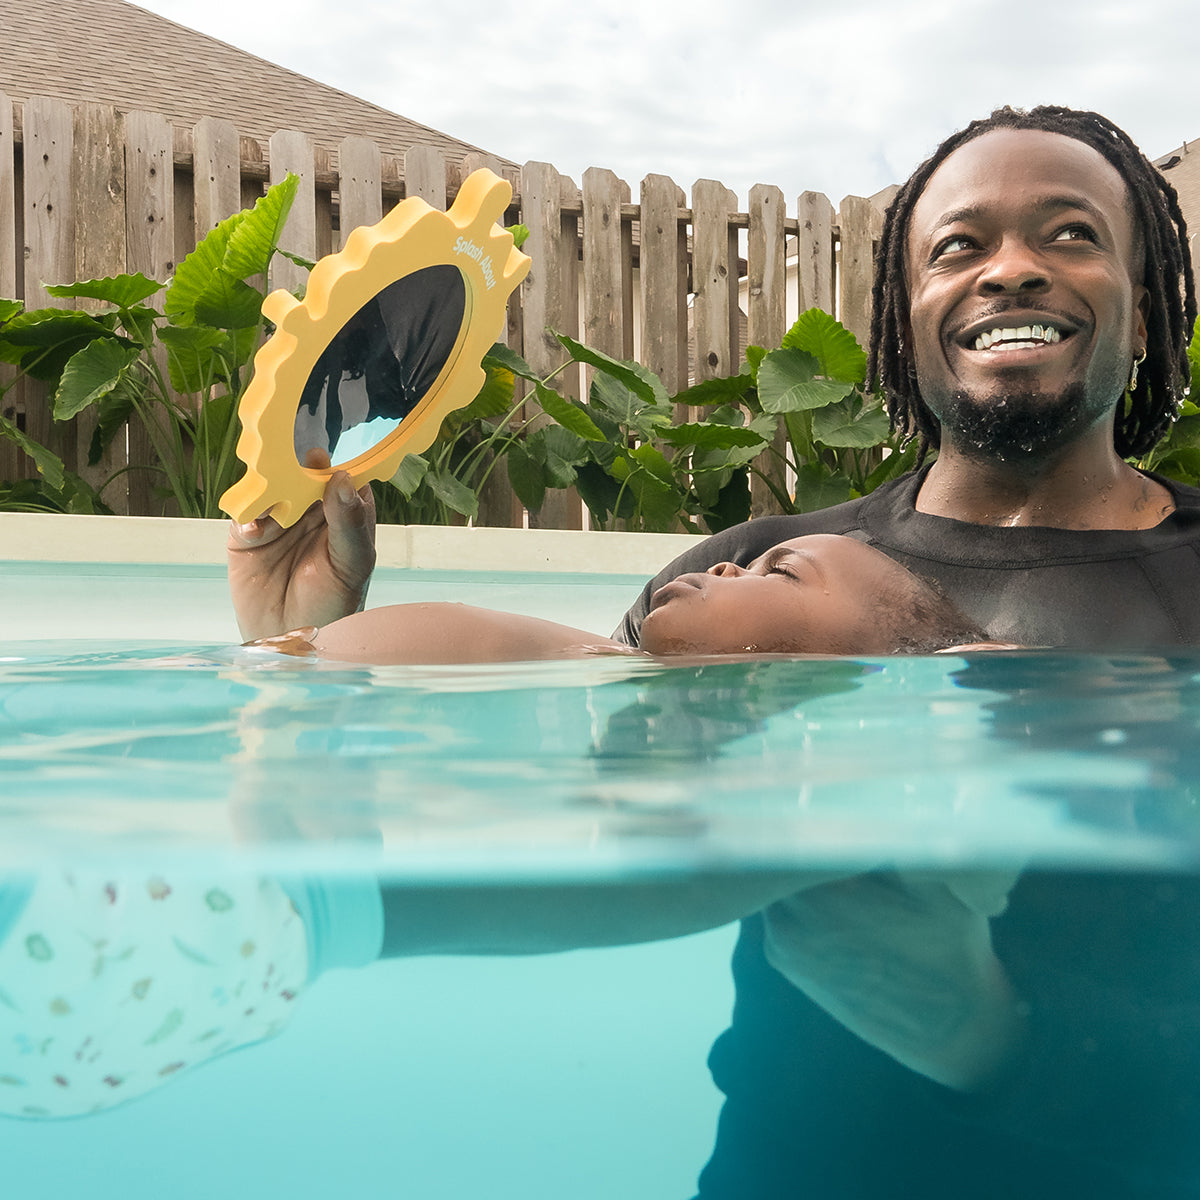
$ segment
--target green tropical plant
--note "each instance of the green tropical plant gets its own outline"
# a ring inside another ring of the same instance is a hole
[[[545,417],[506,446],[507,473],[520,500],[533,511],[541,508],[547,490],[574,486],[588,507],[594,527],[660,531],[715,532],[750,516],[750,476],[759,474],[783,512],[808,511],[865,493],[912,465],[913,452],[897,452],[879,397],[864,388],[865,356],[852,334],[826,313],[814,309],[802,315],[776,351],[749,346],[746,365],[738,375],[704,382],[671,397],[658,377],[636,362],[616,360],[565,335],[557,335],[568,357],[554,375],[573,363],[593,370],[587,400],[567,398],[552,386],[553,376],[540,379],[518,355],[500,346],[492,354],[530,387],[529,394]],[[677,404],[707,410],[701,420],[676,422]],[[794,491],[781,486],[785,467],[796,481]],[[763,456],[776,460],[777,470],[765,470]]]
[[[218,499],[241,469],[233,453],[238,432],[237,406],[250,377],[250,364],[264,333],[263,293],[253,280],[265,279],[279,240],[296,193],[299,178],[291,175],[265,193],[252,209],[239,212],[211,230],[165,284],[134,273],[46,288],[50,295],[66,299],[87,299],[103,305],[98,311],[52,308],[26,311],[20,301],[0,300],[0,360],[17,368],[0,390],[0,397],[23,376],[47,383],[54,421],[68,423],[86,410],[96,411],[87,462],[95,466],[131,417],[140,421],[156,453],[156,490],[186,516],[219,516]],[[52,450],[27,436],[15,423],[0,415],[0,435],[16,443],[33,461],[40,478],[0,487],[0,506],[67,511],[105,511],[104,492],[118,475],[135,468],[123,467],[94,489],[66,467]],[[162,312],[148,302],[162,291]]]

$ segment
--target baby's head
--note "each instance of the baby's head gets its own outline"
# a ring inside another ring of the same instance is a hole
[[[805,653],[871,655],[932,652],[956,645],[983,642],[987,638],[932,585],[876,549],[849,537],[821,534],[783,541],[743,569],[732,563],[720,563],[703,573],[682,575],[655,592],[642,627],[641,648],[656,655],[766,653]]]

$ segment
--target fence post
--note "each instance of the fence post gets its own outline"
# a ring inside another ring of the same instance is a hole
[[[339,205],[340,248],[344,248],[348,234],[360,226],[373,226],[382,219],[381,153],[375,141],[361,137],[348,137],[339,144]]]
[[[847,196],[842,200],[839,213],[841,251],[840,272],[841,321],[854,335],[862,345],[866,344],[869,332],[874,245],[881,227],[881,212],[871,200],[855,196]]]
[[[18,298],[16,207],[15,134],[12,101],[0,90],[0,297],[14,299]],[[0,363],[0,387],[11,384],[0,403],[0,411],[9,421],[15,421],[24,390],[20,382],[12,383],[16,369]],[[0,439],[0,481],[21,479],[25,473],[24,457],[14,444],[6,439]]]
[[[269,162],[271,187],[282,182],[289,172],[299,175],[299,187],[280,242],[280,248],[313,261],[317,255],[314,151],[312,139],[305,133],[286,130],[274,133],[269,140]],[[283,288],[290,291],[303,291],[307,284],[308,271],[280,255],[272,261],[270,284],[271,289]]]
[[[533,260],[530,271],[524,282],[525,358],[539,376],[544,377],[561,365],[567,354],[550,330],[578,336],[578,222],[575,216],[563,216],[564,196],[575,197],[575,185],[549,164],[530,162],[522,170],[521,190],[524,220],[530,231],[525,250]],[[542,510],[529,514],[530,526],[544,528],[581,528],[582,508],[574,489],[548,491]],[[569,368],[555,380],[564,394],[578,396],[578,370]],[[536,402],[527,400],[527,412],[537,412]]]
[[[446,164],[441,153],[433,147],[425,145],[414,145],[404,154],[405,197],[418,196],[435,209],[445,212],[447,205]]]
[[[74,122],[72,110],[64,101],[34,95],[24,103],[25,299],[28,310],[52,306],[70,307],[71,301],[50,300],[42,284],[72,282],[75,266],[74,161]],[[75,464],[75,424],[56,424],[51,420],[51,399],[45,384],[27,379],[25,389],[26,431],[33,439],[53,449],[69,466]]]
[[[240,164],[240,144],[237,130],[231,122],[206,116],[193,127],[193,169],[195,238],[198,243],[215,226],[241,209]]]
[[[629,314],[632,304],[632,279],[630,262],[622,253],[622,231],[621,208],[630,198],[630,188],[611,171],[590,167],[583,176],[583,212],[584,342],[604,353],[622,359],[630,357],[633,352]]]
[[[12,101],[0,90],[0,297],[12,299],[17,298],[18,277],[17,272],[15,142]]]
[[[749,199],[748,281],[748,338],[750,343],[771,349],[779,346],[787,328],[786,299],[786,265],[785,206],[783,194],[779,188],[760,184],[752,188]],[[780,492],[786,492],[785,463],[786,435],[781,423],[774,436],[772,449],[759,454],[753,465],[756,471],[768,477]],[[783,506],[760,474],[754,473],[750,481],[752,517],[783,513]]]
[[[74,128],[76,151],[76,252],[72,279],[86,280],[120,274],[126,270],[126,188],[124,155],[125,121],[111,105],[81,104],[75,109]],[[115,438],[95,467],[88,464],[90,444],[98,420],[95,407],[82,412],[76,420],[77,452],[76,471],[90,484],[97,488],[109,477],[129,463],[125,438]],[[121,474],[105,492],[104,499],[118,514],[129,513],[128,472]],[[102,306],[96,301],[72,301],[82,309],[97,309]]]
[[[719,181],[698,179],[692,188],[693,226],[693,257],[692,261],[693,321],[695,335],[694,376],[696,382],[733,374],[739,365],[737,288],[738,284],[737,237],[729,219],[736,206],[736,196]]]
[[[173,165],[174,132],[169,122],[161,115],[133,111],[126,115],[126,269],[163,282],[174,272],[175,191]],[[151,468],[156,457],[144,424],[135,415],[128,424],[129,464],[135,468],[128,473],[128,505],[131,514],[148,515],[155,511]],[[165,354],[159,354],[159,365],[166,376]],[[162,306],[161,294],[149,300],[156,307]]]
[[[834,211],[831,203],[823,193],[805,191],[798,197],[797,212],[800,231],[797,246],[798,314],[815,307],[835,316],[834,265]]]
[[[642,315],[641,361],[661,378],[668,394],[675,395],[686,388],[688,381],[687,296],[687,233],[679,218],[679,210],[686,205],[686,196],[674,181],[665,175],[650,174],[641,183],[639,270],[641,279]],[[676,413],[676,420],[687,420],[686,406],[679,406],[683,410]]]
[[[523,525],[524,509],[511,487],[504,457],[494,458],[489,453],[489,473],[486,481],[478,491],[479,505],[474,524],[483,527],[519,528]],[[496,331],[497,340],[520,352],[523,332],[521,289],[517,288],[508,299],[505,327]],[[486,168],[504,178],[502,166],[497,158],[480,152],[474,152],[465,156],[461,164],[461,176],[464,180],[477,169]]]

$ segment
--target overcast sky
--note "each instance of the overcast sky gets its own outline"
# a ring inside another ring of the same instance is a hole
[[[636,190],[645,173],[664,173],[687,189],[696,178],[718,178],[745,196],[756,181],[782,186],[790,208],[800,190],[867,195],[902,179],[946,134],[1000,104],[1060,103],[1099,110],[1124,126],[1152,159],[1200,135],[1200,88],[1196,73],[1200,26],[1193,0],[1065,0],[1039,5],[986,0],[606,0],[587,13],[582,2],[439,0],[136,0],[150,10],[517,162],[547,160],[578,182],[587,166],[610,167]]]

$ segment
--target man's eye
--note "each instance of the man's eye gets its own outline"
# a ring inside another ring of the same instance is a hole
[[[1054,236],[1053,241],[1084,241],[1097,242],[1096,234],[1089,226],[1080,224],[1072,224],[1058,231]]]
[[[973,248],[974,243],[972,239],[964,235],[958,235],[947,238],[937,245],[932,258],[936,259],[946,254],[952,254]]]

